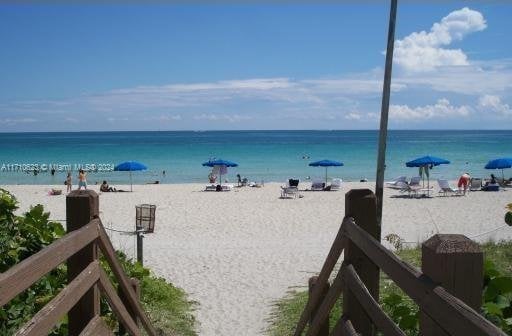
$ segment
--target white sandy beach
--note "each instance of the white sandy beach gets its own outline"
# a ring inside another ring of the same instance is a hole
[[[273,301],[283,296],[290,287],[306,285],[308,278],[319,270],[343,218],[345,192],[352,188],[373,188],[374,182],[364,183],[344,183],[341,192],[302,192],[303,199],[280,199],[280,183],[270,183],[261,188],[236,188],[231,192],[202,192],[204,185],[194,184],[166,185],[136,185],[133,193],[101,193],[100,198],[101,218],[105,226],[121,230],[133,230],[135,223],[135,205],[141,203],[157,204],[155,233],[146,235],[144,242],[144,263],[158,275],[185,289],[192,299],[200,303],[197,313],[200,335],[258,335],[264,333]],[[421,242],[434,233],[460,233],[473,237],[504,225],[505,204],[512,202],[512,189],[498,192],[472,192],[463,197],[436,197],[424,199],[393,198],[399,191],[385,189],[382,237],[393,232],[409,242]],[[65,196],[48,196],[49,186],[13,185],[4,187],[18,198],[22,211],[38,203],[43,204],[53,219],[65,219]],[[124,249],[131,257],[134,252],[134,237],[113,233],[112,237],[115,247]],[[512,228],[506,227],[474,238],[479,241],[507,239],[512,238]],[[97,192],[100,186],[91,186]],[[128,186],[116,186],[128,190]]]

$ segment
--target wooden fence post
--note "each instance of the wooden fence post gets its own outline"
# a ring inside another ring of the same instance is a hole
[[[122,290],[121,286],[118,286],[118,294],[120,298],[127,310],[129,314],[137,325],[139,325],[139,320],[138,322],[137,314],[131,307],[127,298],[127,295],[125,295],[123,290]],[[133,289],[135,293],[137,298],[140,302],[140,283],[138,279],[134,278],[130,278],[130,285]],[[127,332],[122,324],[120,322],[119,327],[119,335],[127,335]]]
[[[483,278],[483,254],[478,244],[463,235],[455,234],[437,234],[432,237],[422,244],[422,272],[432,279],[434,282],[438,283],[448,292],[464,302],[469,306],[477,311],[480,310],[482,300]],[[444,336],[449,335],[436,324],[429,316],[420,311],[420,334],[426,336]]]
[[[370,189],[353,189],[346,193],[345,200],[345,216],[354,218],[356,224],[380,242],[380,237],[381,233],[377,221],[376,196]],[[352,265],[367,288],[377,302],[379,299],[379,276],[380,270],[358,247],[349,240],[345,249],[344,262]],[[371,320],[366,313],[353,294],[345,287],[343,295],[343,309],[344,315],[348,316],[354,327],[362,336],[372,336],[376,334],[375,328]]]
[[[328,282],[327,282],[321,292],[317,307],[312,307],[309,323],[312,323],[318,309],[322,303],[326,296],[330,286]],[[319,329],[317,336],[329,336],[329,317],[327,317],[325,321]],[[314,276],[309,279],[308,283],[309,289],[309,297],[311,297],[313,292],[314,287],[318,285],[318,276]]]
[[[99,198],[96,192],[89,190],[74,190],[67,195],[66,200],[66,221],[67,233],[81,228],[86,225],[94,218],[98,217],[99,213]],[[68,336],[78,336],[93,317],[99,314],[100,310],[99,288],[95,285],[86,293],[68,313]],[[67,263],[68,283],[70,282],[93,261],[98,258],[98,249],[97,245],[94,241],[68,259]]]

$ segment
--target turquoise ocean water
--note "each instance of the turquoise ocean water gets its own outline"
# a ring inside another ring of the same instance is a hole
[[[68,133],[0,133],[0,184],[62,184],[65,178],[67,168],[86,167],[104,169],[123,161],[132,160],[140,161],[149,167],[147,171],[133,173],[134,184],[158,180],[163,183],[205,182],[209,169],[200,165],[211,158],[220,158],[237,162],[239,167],[230,169],[227,178],[235,182],[237,173],[253,181],[283,181],[291,176],[304,180],[308,177],[323,177],[325,172],[323,168],[308,167],[309,162],[326,158],[344,162],[345,166],[329,168],[329,177],[340,177],[350,182],[364,178],[375,181],[378,131],[367,131],[219,131],[191,132],[94,132]],[[442,177],[455,179],[466,170],[474,176],[486,176],[493,172],[482,168],[489,159],[507,156],[512,158],[512,131],[388,131],[386,179],[400,175],[417,176],[417,168],[405,168],[405,162],[424,155],[435,155],[450,160],[452,164],[435,167],[431,173],[434,178]],[[128,172],[90,171],[88,178],[89,184],[105,179],[114,184],[129,183]],[[25,172],[19,169],[29,169],[36,165],[42,168],[58,165],[55,175],[42,171],[36,176],[31,172]],[[511,171],[505,172],[506,176],[512,175]],[[75,182],[77,172],[73,171]]]

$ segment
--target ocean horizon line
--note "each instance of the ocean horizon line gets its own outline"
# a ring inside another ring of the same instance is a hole
[[[185,133],[222,132],[335,132],[339,131],[348,132],[379,132],[379,129],[243,129],[239,130],[223,129],[212,129],[210,130],[94,130],[72,131],[22,131],[0,132],[1,135],[10,134],[49,134],[47,133],[61,134],[70,133],[68,134],[89,133],[164,133],[168,132]],[[510,131],[510,129],[459,129],[447,128],[425,129],[395,129],[391,128],[387,131],[396,132],[438,132],[442,131],[461,132],[470,132],[474,131],[479,132]]]

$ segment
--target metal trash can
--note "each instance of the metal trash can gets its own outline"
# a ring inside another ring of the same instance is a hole
[[[136,206],[136,227],[138,230],[141,229],[146,233],[153,233],[154,231],[155,221],[156,205],[146,204],[140,204]]]

